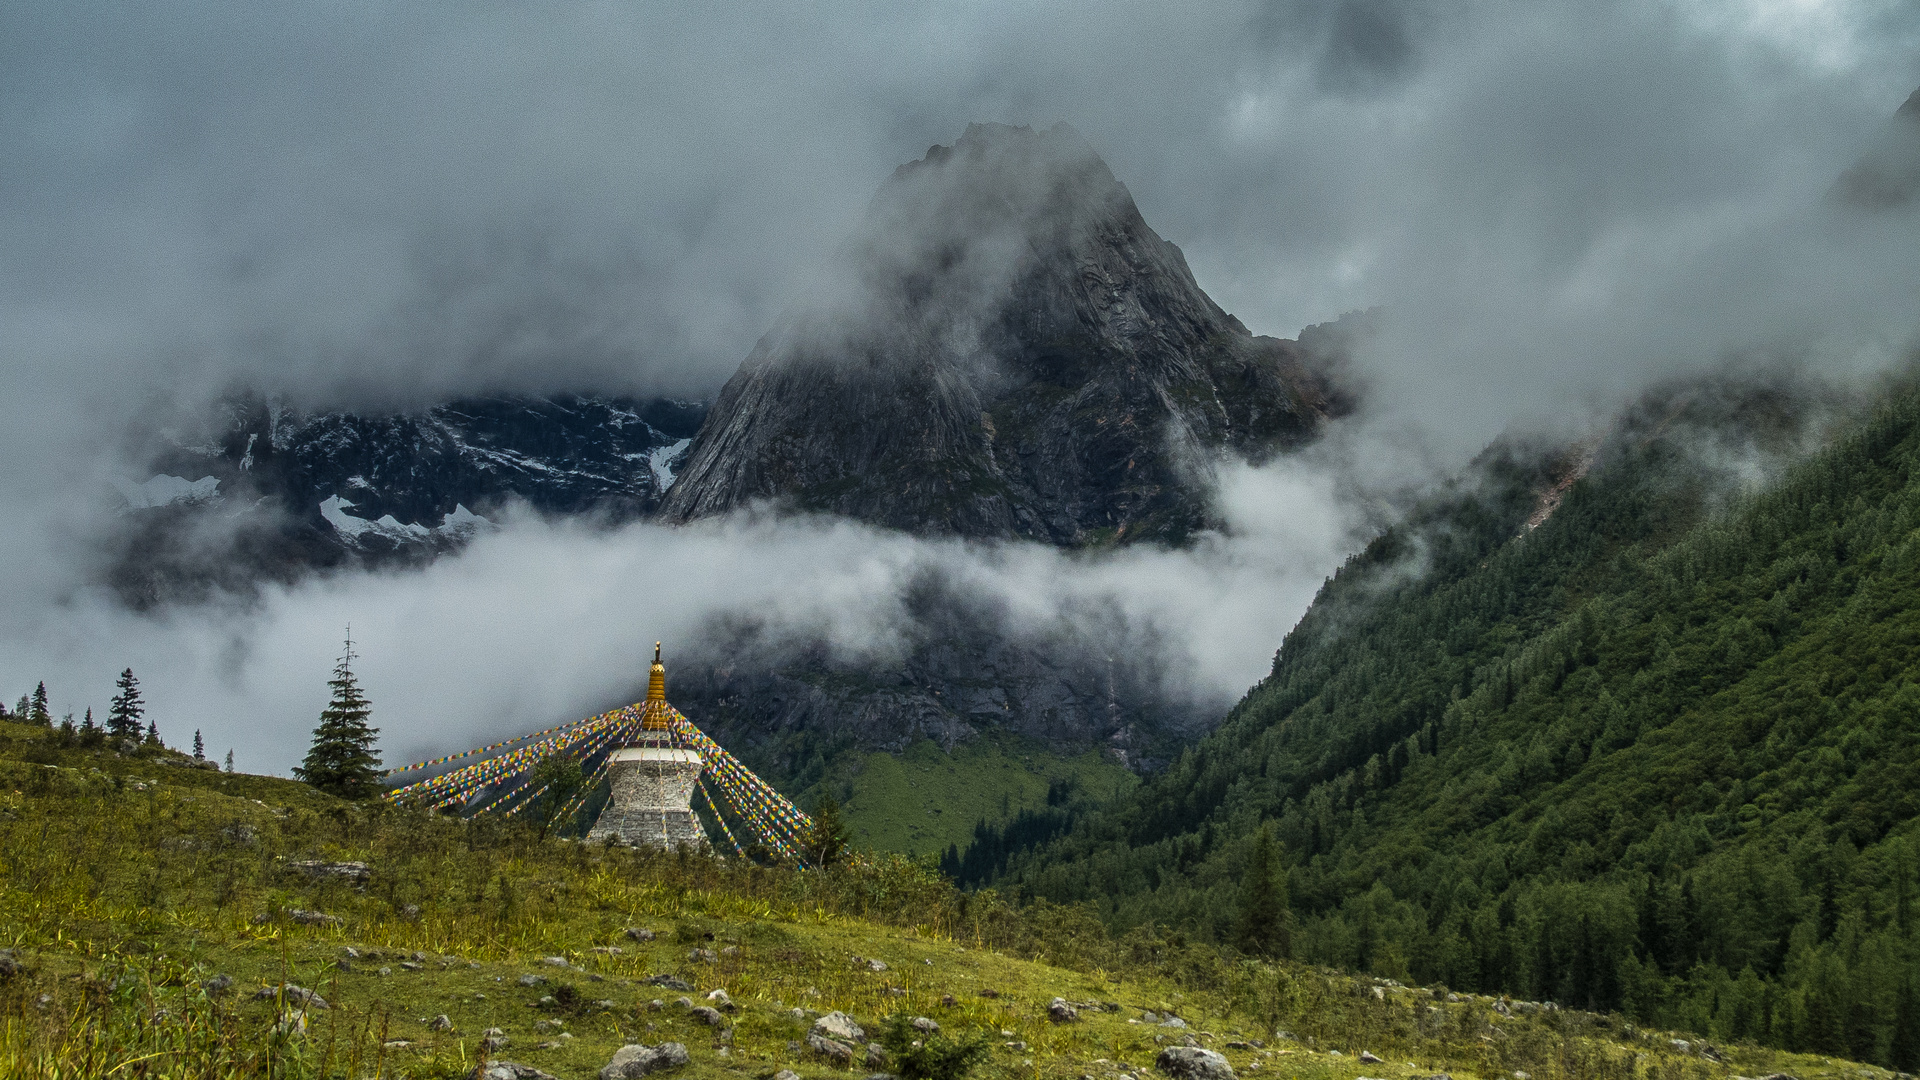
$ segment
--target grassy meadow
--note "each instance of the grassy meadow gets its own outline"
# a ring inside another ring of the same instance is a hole
[[[188,768],[178,755],[146,748],[131,756],[60,747],[49,730],[0,724],[0,943],[14,958],[0,973],[0,1077],[467,1077],[486,1058],[517,1061],[562,1078],[592,1078],[621,1044],[683,1042],[693,1059],[678,1076],[765,1078],[786,1067],[809,1079],[887,1071],[860,1061],[843,1069],[801,1047],[813,1013],[843,1009],[874,1034],[889,1013],[931,1017],[955,1038],[984,1032],[993,1050],[973,1076],[1113,1080],[1149,1074],[1160,1047],[1189,1041],[1224,1052],[1241,1076],[1400,1080],[1425,1076],[1704,1080],[1785,1072],[1806,1079],[1888,1075],[1847,1062],[1736,1046],[1682,1045],[1609,1017],[1404,987],[1297,965],[1252,962],[1156,929],[1114,939],[1081,908],[1012,905],[990,892],[962,894],[920,862],[867,855],[825,873],[544,840],[512,822],[470,821],[336,801],[291,781]],[[299,868],[303,860],[366,862],[365,884]],[[711,1027],[688,1009],[723,988],[735,1006]],[[1078,1021],[1056,1025],[1046,1013],[1055,996],[1082,1005]],[[1145,1012],[1178,1015],[1185,1028],[1142,1022]],[[329,1007],[300,1002],[289,985],[317,993]],[[685,980],[690,992],[646,982],[661,975]]]

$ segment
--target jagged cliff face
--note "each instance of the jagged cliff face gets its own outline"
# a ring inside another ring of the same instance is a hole
[[[961,139],[895,171],[822,288],[764,338],[724,389],[661,513],[683,521],[768,499],[921,533],[1030,538],[1065,545],[1154,538],[1177,541],[1206,523],[1204,484],[1212,457],[1223,449],[1260,457],[1310,439],[1341,403],[1324,375],[1328,357],[1298,343],[1254,336],[1200,290],[1178,249],[1147,226],[1126,189],[1074,131],[972,125]]]
[[[309,568],[425,560],[453,550],[489,524],[487,515],[514,501],[551,515],[594,514],[613,523],[653,513],[707,410],[698,403],[585,396],[496,398],[459,401],[416,412],[371,416],[345,412],[304,414],[254,398],[229,401],[226,422],[203,443],[170,446],[152,458],[152,477],[123,483],[127,528],[109,540],[107,576],[124,597],[139,607],[212,589],[244,590],[259,579],[290,580]]]

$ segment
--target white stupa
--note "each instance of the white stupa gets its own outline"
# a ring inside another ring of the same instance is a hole
[[[706,833],[689,804],[703,768],[703,757],[694,750],[676,745],[664,691],[665,673],[658,642],[650,675],[648,695],[642,706],[642,723],[637,735],[624,746],[613,751],[605,765],[612,796],[588,834],[587,841],[610,841],[669,850],[684,847],[704,849],[708,844]]]

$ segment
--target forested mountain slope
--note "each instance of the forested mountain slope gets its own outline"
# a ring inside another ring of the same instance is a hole
[[[1920,1061],[1915,992],[1920,692],[1910,673],[1920,660],[1920,394],[1906,384],[1825,449],[1756,494],[1717,497],[1713,480],[1790,451],[1805,429],[1803,399],[1788,388],[1654,404],[1620,429],[1545,524],[1525,533],[1514,473],[1435,505],[1361,554],[1328,586],[1277,656],[1274,670],[1209,738],[1118,810],[1080,820],[1071,836],[1015,857],[1007,876],[1054,900],[1100,899],[1115,923],[1176,922],[1228,937],[1239,878],[1255,832],[1269,821],[1286,848],[1295,956],[1470,989],[1544,997],[1735,1037],[1860,1057],[1911,1069]]]

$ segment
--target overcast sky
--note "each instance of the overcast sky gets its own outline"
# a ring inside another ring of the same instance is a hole
[[[290,671],[325,665],[352,596],[393,594],[364,579],[279,595],[267,614],[205,611],[136,619],[102,606],[67,555],[98,519],[121,425],[244,384],[318,406],[405,407],[470,392],[592,390],[710,397],[849,229],[888,172],[979,120],[1076,127],[1100,151],[1158,233],[1182,246],[1203,288],[1257,332],[1285,336],[1351,309],[1384,304],[1389,330],[1361,365],[1371,391],[1347,467],[1391,474],[1408,459],[1356,448],[1391,444],[1455,463],[1500,431],[1598,415],[1648,381],[1758,350],[1837,374],[1886,365],[1913,341],[1920,256],[1912,215],[1847,216],[1822,202],[1832,182],[1920,81],[1920,6],[1889,0],[1275,2],[831,5],[44,3],[0,10],[0,485],[1,691],[10,697],[46,676],[69,707],[105,704],[104,675],[134,661],[187,673],[168,692],[203,699],[207,724],[261,767],[285,767],[288,753],[246,734],[269,713],[279,739],[318,705],[266,692],[265,641]],[[1273,614],[1246,634],[1221,685],[1250,682],[1352,533],[1323,480],[1293,475],[1267,485],[1288,494],[1300,558],[1274,575]],[[496,671],[475,697],[498,702],[517,677],[502,657],[552,661],[510,634],[491,646],[450,640],[433,656],[389,644],[391,722],[445,734],[434,687]],[[428,580],[503,599],[521,585],[458,559]],[[618,688],[582,673],[547,710],[586,708]]]

